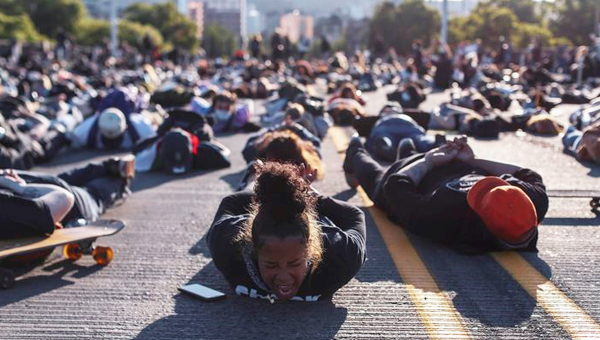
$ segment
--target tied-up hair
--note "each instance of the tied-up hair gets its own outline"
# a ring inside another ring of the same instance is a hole
[[[318,153],[315,147],[311,142],[302,140],[294,131],[286,129],[286,130],[267,132],[256,145],[257,153],[257,158],[262,160],[283,163],[291,163],[299,166],[303,164],[308,168],[312,170],[317,170],[317,179],[322,179],[325,172],[324,166]]]
[[[288,237],[299,237],[305,244],[307,251],[307,259],[312,265],[312,272],[317,268],[322,259],[323,250],[321,230],[317,222],[316,211],[316,197],[311,194],[310,185],[300,176],[298,167],[292,164],[287,164],[272,162],[268,162],[256,168],[258,175],[254,189],[256,194],[250,210],[251,217],[243,227],[243,231],[236,240],[244,246],[251,246],[255,255],[264,245],[265,237],[274,236],[282,239]]]

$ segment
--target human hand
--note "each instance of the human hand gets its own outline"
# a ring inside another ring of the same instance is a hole
[[[26,182],[12,170],[8,169],[9,170],[0,170],[0,187],[2,187],[10,190],[13,192],[18,193],[22,192],[22,188],[26,185]]]
[[[316,179],[318,171],[317,169],[312,170],[303,163],[298,167],[299,175],[309,184],[310,184]]]
[[[450,162],[455,159],[458,153],[458,146],[452,142],[449,142],[444,145],[438,148],[433,149],[426,153],[424,158],[426,163],[433,167],[435,167],[446,164]]]
[[[458,151],[456,157],[456,159],[466,162],[472,161],[475,157],[474,153],[471,147],[468,145],[466,136],[459,136],[461,137],[457,137],[451,142],[454,144],[458,147]]]

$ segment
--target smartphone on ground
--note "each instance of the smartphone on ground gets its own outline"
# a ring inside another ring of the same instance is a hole
[[[198,298],[205,301],[217,301],[225,298],[227,296],[223,293],[199,284],[190,284],[177,288],[182,292]]]

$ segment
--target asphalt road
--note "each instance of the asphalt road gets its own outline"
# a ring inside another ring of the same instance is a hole
[[[235,296],[212,262],[204,238],[220,201],[239,181],[245,164],[240,152],[249,135],[224,136],[219,139],[232,149],[232,167],[224,170],[194,173],[177,177],[158,174],[138,174],[133,185],[134,194],[124,204],[109,211],[105,217],[123,219],[128,226],[117,235],[99,240],[99,244],[112,246],[116,253],[114,261],[107,267],[97,267],[89,256],[74,263],[62,259],[58,249],[43,266],[32,269],[19,277],[13,290],[0,291],[0,339],[280,339],[423,339],[427,338],[520,339],[560,339],[577,338],[600,339],[600,284],[599,217],[591,211],[586,198],[551,198],[548,215],[540,228],[539,253],[509,253],[464,256],[416,236],[404,233],[367,205],[357,191],[347,188],[341,168],[344,144],[350,131],[337,129],[323,144],[326,172],[325,179],[315,185],[321,192],[357,204],[367,212],[368,232],[368,260],[355,278],[335,295],[331,302],[303,303],[269,303]],[[509,133],[494,141],[470,140],[477,155],[510,162],[535,169],[542,175],[549,190],[590,189],[600,190],[600,167],[581,163],[562,152],[560,139]],[[176,288],[187,283],[200,283],[227,293],[227,299],[213,303],[204,303],[179,294]],[[52,163],[37,170],[54,173],[107,156],[102,153],[83,151],[61,155]],[[369,94],[368,111],[375,115],[383,105],[385,90]],[[431,94],[423,107],[430,107],[446,99],[446,94]],[[563,120],[575,106],[562,106],[552,112]]]

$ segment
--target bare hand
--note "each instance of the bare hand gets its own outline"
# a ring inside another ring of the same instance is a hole
[[[455,158],[464,162],[468,162],[474,159],[475,157],[474,153],[471,147],[468,145],[466,136],[459,136],[461,137],[457,137],[451,142],[454,143],[458,148],[458,152]]]
[[[451,142],[449,142],[441,147],[437,148],[431,150],[425,154],[425,161],[431,165],[431,166],[435,167],[446,164],[450,162],[455,159],[458,153],[458,146]]]
[[[12,170],[0,170],[0,187],[8,189],[18,194],[22,191],[22,187],[26,185],[26,182]]]
[[[299,175],[309,184],[310,184],[316,179],[318,171],[317,169],[312,170],[303,163],[299,167]]]

